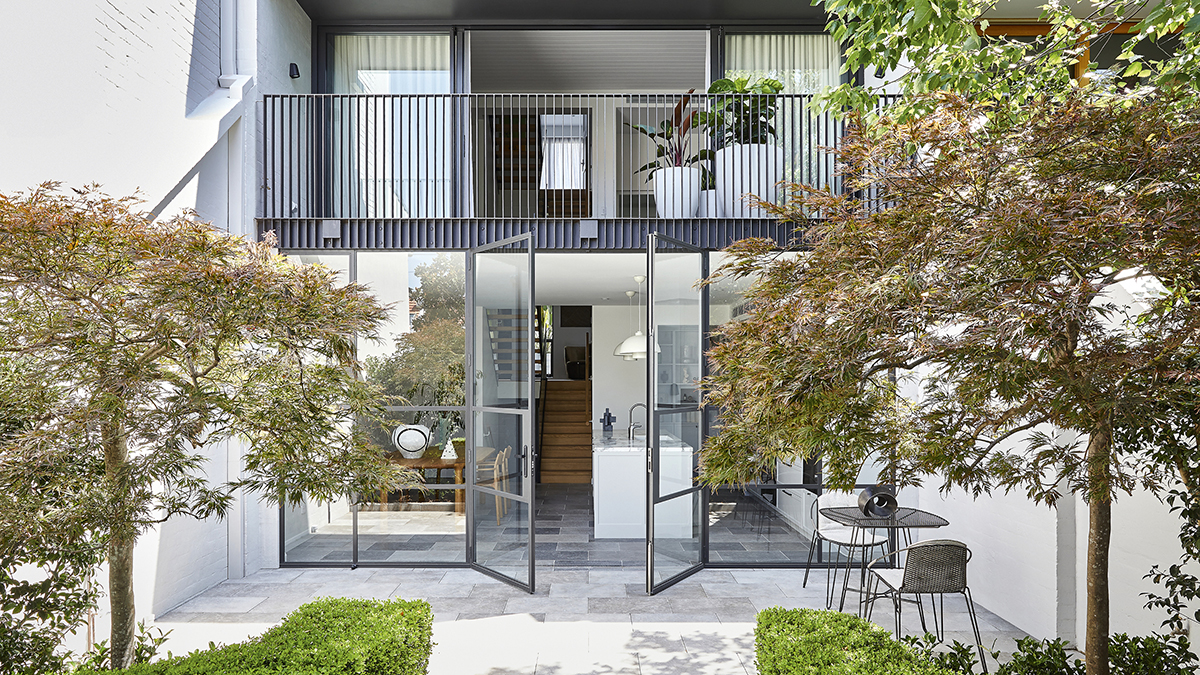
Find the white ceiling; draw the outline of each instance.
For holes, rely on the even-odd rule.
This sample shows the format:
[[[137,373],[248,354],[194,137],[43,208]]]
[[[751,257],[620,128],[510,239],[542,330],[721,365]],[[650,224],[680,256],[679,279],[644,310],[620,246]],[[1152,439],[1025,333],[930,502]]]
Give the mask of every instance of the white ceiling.
[[[676,92],[706,88],[707,56],[707,32],[700,30],[472,30],[470,40],[471,62],[471,91],[478,93],[609,93]]]

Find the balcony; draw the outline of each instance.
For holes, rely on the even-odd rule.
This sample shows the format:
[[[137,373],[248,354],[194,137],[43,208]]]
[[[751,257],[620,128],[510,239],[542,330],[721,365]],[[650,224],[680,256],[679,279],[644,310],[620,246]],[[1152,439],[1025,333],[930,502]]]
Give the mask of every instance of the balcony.
[[[263,100],[261,219],[322,219],[399,221],[459,219],[609,220],[768,219],[768,213],[745,204],[743,195],[750,192],[777,202],[776,182],[783,180],[840,188],[831,153],[842,134],[842,122],[816,108],[810,95],[742,96],[666,93],[634,94],[268,95]],[[766,142],[737,144],[738,137]]]

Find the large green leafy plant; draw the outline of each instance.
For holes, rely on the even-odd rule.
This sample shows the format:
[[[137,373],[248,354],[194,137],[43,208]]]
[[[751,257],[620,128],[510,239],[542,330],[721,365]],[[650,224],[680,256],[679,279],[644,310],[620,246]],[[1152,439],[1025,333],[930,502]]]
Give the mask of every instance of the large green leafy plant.
[[[133,550],[141,533],[173,517],[221,517],[239,489],[271,502],[298,502],[307,496],[328,500],[355,491],[395,489],[411,483],[411,475],[391,466],[354,423],[379,414],[383,394],[357,376],[354,336],[372,337],[387,313],[362,286],[342,283],[327,267],[291,264],[271,250],[269,242],[249,243],[189,217],[158,223],[135,211],[131,200],[107,198],[93,188],[66,195],[50,183],[28,193],[0,197],[0,372],[5,373],[0,409],[19,411],[39,403],[0,444],[0,494],[4,494],[4,549],[20,534],[6,527],[29,516],[48,545],[100,547],[107,561],[112,667],[127,667],[134,654]],[[201,447],[222,442],[243,450],[243,473],[226,482],[209,480]]]
[[[708,88],[711,109],[701,114],[699,121],[707,130],[716,145],[749,144],[768,144],[777,134],[773,124],[778,108],[778,96],[784,89],[782,81],[768,78],[751,79],[747,77],[717,79]]]

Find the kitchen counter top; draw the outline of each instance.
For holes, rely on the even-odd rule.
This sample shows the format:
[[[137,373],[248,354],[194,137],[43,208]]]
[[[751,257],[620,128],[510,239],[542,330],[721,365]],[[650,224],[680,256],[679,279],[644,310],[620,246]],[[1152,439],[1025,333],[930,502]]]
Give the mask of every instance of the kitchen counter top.
[[[624,431],[616,431],[611,438],[605,438],[601,432],[593,435],[593,493],[595,538],[644,538],[646,521],[647,465],[647,447],[645,434],[629,439]],[[693,456],[693,448],[673,435],[664,433],[660,436],[659,457],[661,462],[659,481],[663,495],[691,486]],[[656,505],[656,532],[662,536],[685,537],[691,530],[691,501],[681,499],[676,503]]]

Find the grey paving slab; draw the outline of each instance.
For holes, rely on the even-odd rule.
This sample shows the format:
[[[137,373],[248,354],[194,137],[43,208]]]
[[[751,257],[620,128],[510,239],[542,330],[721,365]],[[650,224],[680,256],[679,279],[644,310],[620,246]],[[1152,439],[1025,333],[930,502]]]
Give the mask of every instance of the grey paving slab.
[[[262,570],[243,579],[224,582],[157,619],[160,625],[175,631],[164,648],[179,653],[205,645],[212,634],[230,643],[260,633],[308,599],[316,596],[421,598],[429,602],[434,612],[436,645],[429,671],[431,675],[500,675],[504,673],[534,673],[539,675],[648,674],[728,675],[754,672],[753,623],[756,612],[771,606],[823,608],[827,571],[813,569],[807,588],[802,588],[803,570],[767,569],[705,569],[652,597],[645,595],[644,541],[590,539],[589,504],[565,489],[564,503],[552,511],[559,534],[538,536],[539,551],[547,554],[537,567],[537,589],[533,595],[468,568],[349,568]],[[1013,638],[1024,636],[1014,626],[977,605],[984,645],[1011,654]],[[963,601],[951,597],[946,601],[947,638],[973,642]],[[758,536],[751,520],[729,522],[720,534],[727,543]],[[872,620],[887,630],[893,626],[891,608],[879,603]],[[904,633],[921,632],[915,608],[905,608]],[[746,539],[743,553],[773,550],[760,539]],[[543,506],[553,505],[553,492],[538,496]],[[856,609],[855,596],[849,596],[846,609]],[[546,541],[552,537],[569,537],[580,541]],[[584,552],[588,559],[562,554]]]

